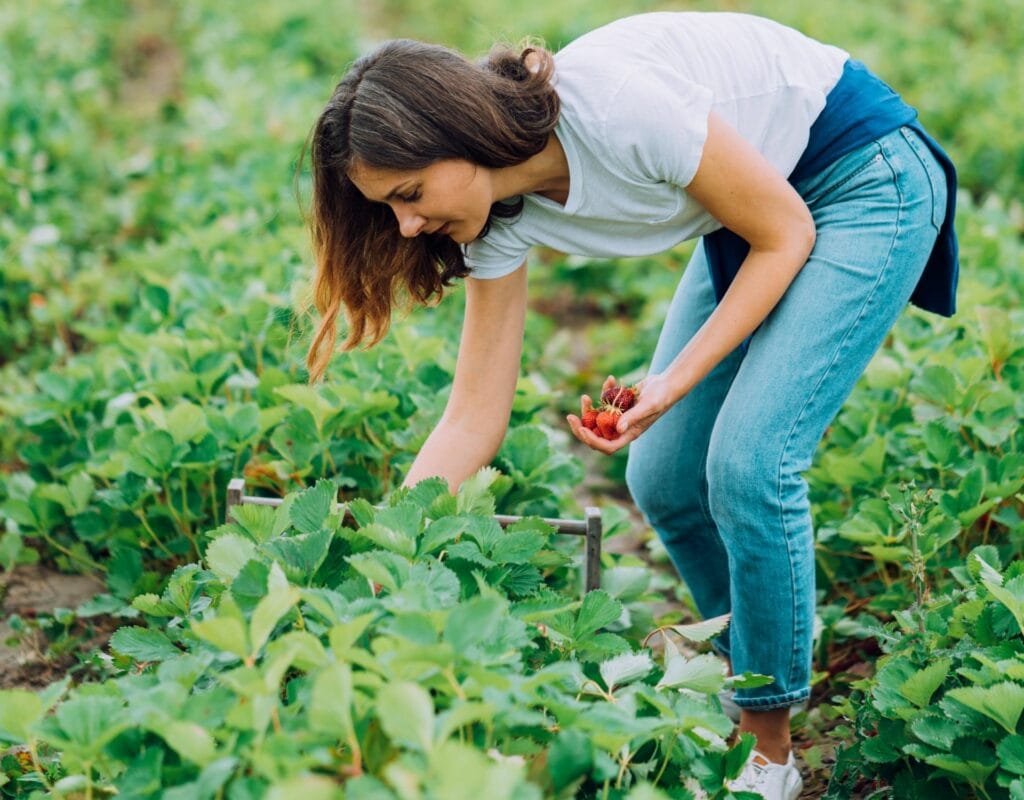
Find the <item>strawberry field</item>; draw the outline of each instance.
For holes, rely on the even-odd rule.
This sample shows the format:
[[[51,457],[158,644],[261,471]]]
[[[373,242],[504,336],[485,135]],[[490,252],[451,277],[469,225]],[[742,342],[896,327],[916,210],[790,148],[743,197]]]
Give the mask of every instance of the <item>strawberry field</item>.
[[[754,745],[720,710],[719,689],[766,680],[750,673],[728,678],[707,643],[729,620],[702,620],[624,488],[625,454],[603,457],[577,445],[564,420],[611,373],[629,383],[641,378],[692,244],[654,258],[599,262],[542,250],[531,261],[531,307],[510,429],[495,460],[451,495],[439,479],[397,488],[444,407],[454,374],[463,293],[397,321],[381,346],[335,357],[323,384],[310,388],[303,362],[313,323],[300,309],[312,262],[300,211],[309,179],[296,169],[304,137],[346,64],[377,41],[402,35],[443,42],[476,56],[497,39],[541,35],[553,49],[611,18],[660,6],[575,0],[545,5],[387,0],[370,3],[41,0],[0,10],[0,603],[0,797],[427,800],[569,798],[756,798],[724,789]],[[815,526],[818,600],[811,706],[792,721],[806,798],[1024,798],[1024,307],[1024,114],[1018,58],[1024,47],[1021,0],[835,4],[749,0],[728,7],[767,15],[850,50],[903,93],[961,168],[959,314],[948,320],[908,308],[828,432],[808,473]],[[583,519],[587,505],[600,508],[604,538],[599,588],[585,592],[583,537],[561,535],[547,519]],[[246,494],[282,501],[227,507],[229,481],[244,477]],[[78,595],[47,603],[45,587],[75,584]]]

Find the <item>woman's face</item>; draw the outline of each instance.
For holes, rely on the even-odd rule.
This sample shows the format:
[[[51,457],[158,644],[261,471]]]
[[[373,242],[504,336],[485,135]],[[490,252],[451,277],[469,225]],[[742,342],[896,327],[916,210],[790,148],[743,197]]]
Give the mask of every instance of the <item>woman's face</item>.
[[[442,233],[461,245],[475,240],[487,221],[494,198],[490,171],[464,160],[449,159],[436,162],[424,168],[415,170],[397,170],[369,166],[356,161],[347,174],[351,181],[368,200],[387,204],[395,214],[402,237],[412,237],[424,233]]]

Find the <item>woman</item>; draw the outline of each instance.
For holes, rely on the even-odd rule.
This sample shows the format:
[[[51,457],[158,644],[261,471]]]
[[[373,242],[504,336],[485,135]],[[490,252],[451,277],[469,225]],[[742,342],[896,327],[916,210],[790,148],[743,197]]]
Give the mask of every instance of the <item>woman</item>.
[[[553,56],[541,48],[496,51],[476,65],[446,49],[405,40],[388,42],[354,64],[337,87],[311,134],[314,248],[317,261],[315,301],[323,319],[308,356],[312,380],[321,376],[335,344],[335,318],[343,306],[350,326],[344,349],[383,337],[396,301],[438,299],[454,278],[465,278],[466,309],[453,388],[444,414],[411,467],[405,484],[440,474],[454,487],[495,456],[507,428],[519,366],[527,296],[526,253],[535,243],[599,258],[660,252],[687,238],[704,237],[679,283],[636,406],[621,416],[618,440],[599,439],[572,414],[567,419],[579,441],[606,454],[632,443],[626,478],[636,502],[662,540],[705,617],[732,612],[731,628],[715,644],[732,669],[774,675],[771,685],[736,691],[740,729],[757,735],[758,747],[734,788],[756,789],[769,798],[794,798],[802,785],[790,748],[789,710],[809,697],[814,599],[813,540],[804,472],[827,426],[908,300],[939,314],[953,314],[957,264],[952,222],[955,174],[946,157],[915,122],[916,113],[848,54],[763,18],[727,13],[655,13],[626,18],[589,33]]]

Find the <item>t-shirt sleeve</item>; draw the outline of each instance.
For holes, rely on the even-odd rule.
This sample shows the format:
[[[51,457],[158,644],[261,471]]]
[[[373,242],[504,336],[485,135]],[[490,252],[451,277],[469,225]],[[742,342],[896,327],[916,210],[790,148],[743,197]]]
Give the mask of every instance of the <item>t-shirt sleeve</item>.
[[[466,265],[470,270],[470,277],[485,279],[499,278],[514,272],[526,259],[529,249],[529,245],[516,236],[513,230],[514,225],[501,220],[492,220],[491,228],[486,237],[475,240],[463,246],[463,254]]]
[[[626,173],[643,180],[663,181],[685,188],[692,180],[699,165],[707,135],[707,123],[714,99],[712,90],[668,69],[648,65],[628,78],[612,99],[605,122],[605,139],[611,159],[615,160]]]

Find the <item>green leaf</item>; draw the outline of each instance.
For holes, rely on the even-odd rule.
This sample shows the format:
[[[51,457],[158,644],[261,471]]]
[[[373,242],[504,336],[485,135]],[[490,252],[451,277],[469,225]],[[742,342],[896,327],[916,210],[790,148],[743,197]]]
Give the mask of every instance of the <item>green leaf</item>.
[[[862,756],[869,762],[882,764],[895,762],[904,756],[898,748],[897,743],[888,736],[881,734],[864,740],[860,744]]]
[[[499,471],[490,466],[479,469],[473,476],[466,479],[460,486],[456,496],[458,513],[465,513],[487,515],[493,515],[495,511],[495,503],[493,495],[487,490],[500,475]]]
[[[273,530],[278,510],[271,506],[249,503],[232,507],[231,514],[236,524],[242,528],[256,543],[263,543],[274,536]]]
[[[74,474],[68,482],[68,488],[70,496],[72,500],[72,514],[78,514],[84,513],[88,508],[89,502],[94,493],[95,489],[92,479],[86,472],[82,471]]]
[[[284,566],[286,575],[295,582],[309,584],[317,571],[328,555],[333,537],[333,533],[329,529],[321,528],[311,533],[273,539],[263,545],[264,551]]]
[[[42,701],[35,693],[20,689],[0,690],[0,731],[20,742],[27,743],[33,738],[30,731],[37,721],[42,718],[45,711]]]
[[[731,619],[731,613],[718,616],[694,623],[668,626],[669,629],[689,640],[695,642],[703,642],[717,636],[726,629]]]
[[[183,720],[169,720],[150,725],[150,729],[162,737],[172,749],[184,758],[201,766],[206,766],[217,758],[216,744],[212,736],[207,730],[197,723]]]
[[[614,598],[624,601],[636,599],[646,592],[652,580],[652,573],[649,568],[638,566],[616,566],[609,569],[603,570],[601,576],[601,588]]]
[[[686,688],[694,691],[710,694],[720,691],[725,684],[725,674],[726,668],[724,662],[714,654],[706,653],[688,659],[680,654],[669,657],[664,674],[658,684],[658,688]]]
[[[274,393],[307,410],[313,418],[318,432],[322,430],[325,419],[333,410],[330,404],[311,387],[303,384],[293,384],[274,388]]]
[[[376,511],[374,522],[398,533],[410,540],[415,541],[419,534],[423,521],[423,509],[411,502],[402,502],[396,505],[385,507]]]
[[[131,602],[132,607],[147,615],[162,617],[172,617],[179,615],[179,610],[172,604],[163,600],[155,594],[147,593],[135,597]]]
[[[119,628],[112,636],[110,642],[112,649],[139,662],[161,661],[180,656],[182,651],[175,646],[165,634],[160,631],[136,626]]]
[[[222,616],[206,620],[193,622],[192,627],[193,632],[200,638],[218,648],[235,655],[241,659],[247,658],[249,654],[245,625],[241,620]]]
[[[945,681],[952,663],[951,659],[946,658],[937,660],[928,666],[912,674],[899,689],[900,693],[917,706],[921,708],[928,706],[934,693]]]
[[[175,443],[172,436],[168,432],[161,430],[153,430],[140,435],[133,441],[128,452],[135,457],[132,462],[132,469],[144,475],[151,477],[160,477],[169,471],[173,465],[174,447]]]
[[[447,549],[448,560],[457,559],[464,560],[482,567],[486,569],[495,566],[495,562],[483,555],[479,546],[475,541],[465,538],[457,542],[451,544]]]
[[[500,584],[510,596],[519,597],[534,593],[543,583],[543,576],[537,568],[528,564],[515,564],[507,567],[504,577],[500,579]]]
[[[543,468],[551,453],[551,448],[547,436],[540,428],[533,426],[519,426],[508,432],[499,453],[499,457],[507,460],[513,469],[518,470],[527,480],[537,471]]]
[[[548,542],[548,536],[539,531],[520,531],[506,532],[495,544],[491,552],[491,559],[500,564],[525,564]]]
[[[940,467],[947,467],[956,463],[963,446],[963,439],[948,428],[945,423],[939,420],[932,420],[926,424],[922,432],[922,438],[927,451],[933,458],[936,466]]]
[[[415,553],[415,540],[400,532],[386,527],[375,522],[358,529],[357,534],[369,540],[381,548],[411,559]]]
[[[1024,775],[1024,736],[1013,734],[1004,738],[997,746],[996,750],[1001,768],[1018,775]]]
[[[618,620],[622,613],[622,604],[602,590],[594,590],[586,594],[572,630],[572,638],[578,640],[606,625]]]
[[[446,622],[443,639],[451,644],[456,653],[466,656],[474,645],[491,640],[497,635],[499,625],[507,610],[507,604],[496,596],[476,597],[458,605],[451,612]]]
[[[1003,577],[977,554],[972,558],[978,567],[979,578],[988,591],[1012,613],[1020,631],[1024,633],[1024,575],[1020,575],[1009,580],[1003,586]]]
[[[331,648],[336,658],[340,659],[344,658],[349,650],[366,630],[376,614],[371,612],[338,624],[331,628],[329,635]]]
[[[251,541],[237,534],[227,533],[221,535],[207,546],[206,553],[206,559],[209,567],[220,580],[227,584],[231,583],[248,561],[256,555],[257,551],[255,544]]]
[[[583,732],[571,729],[559,731],[548,752],[548,768],[555,793],[559,793],[579,778],[588,774],[593,767],[594,759],[594,747],[590,739]]]
[[[424,752],[429,752],[432,745],[434,721],[433,704],[429,694],[419,685],[407,682],[396,682],[385,685],[378,693],[376,703],[376,713],[386,734],[396,744],[408,746]]]
[[[290,515],[292,522],[296,529],[303,533],[311,533],[323,527],[336,502],[337,486],[331,481],[323,479],[317,481],[315,486],[301,492],[293,499],[290,510]]]
[[[189,402],[181,402],[172,409],[167,415],[166,427],[176,445],[192,441],[199,438],[209,432],[206,416],[201,408]]]
[[[118,546],[112,553],[108,561],[107,584],[113,594],[122,599],[127,601],[134,595],[136,585],[143,573],[142,555],[140,550],[132,547]]]
[[[353,689],[351,668],[348,664],[336,662],[328,665],[319,672],[314,679],[308,715],[309,723],[313,730],[333,735],[340,739],[345,739],[354,736],[351,713],[353,698]]]
[[[392,592],[396,592],[405,581],[409,573],[410,565],[407,560],[396,554],[383,551],[375,551],[366,553],[352,555],[348,559],[349,563],[355,570],[375,583],[380,585]]]
[[[490,703],[469,701],[459,701],[437,717],[435,741],[444,742],[457,730],[473,723],[480,722],[490,722],[497,713],[496,707]]]
[[[447,481],[439,477],[424,478],[415,485],[404,490],[403,501],[411,503],[417,507],[423,509],[428,509],[437,498],[449,495],[449,487]]]
[[[371,524],[375,519],[377,509],[367,500],[363,498],[356,498],[348,502],[347,508],[358,526],[363,526]]]
[[[976,787],[984,785],[988,777],[996,768],[995,764],[988,764],[962,759],[950,754],[941,754],[925,757],[924,762],[961,777],[969,783]]]
[[[250,625],[250,640],[251,654],[255,655],[261,649],[280,620],[300,599],[300,591],[293,586],[272,591],[259,602],[253,613]]]
[[[171,576],[166,590],[166,594],[175,607],[184,615],[190,614],[192,598],[195,587],[195,575],[199,570],[199,564],[188,564],[175,569]]]
[[[744,732],[740,734],[738,739],[726,754],[723,765],[723,775],[726,779],[732,780],[738,777],[747,763],[756,743],[756,737],[749,733]]]
[[[317,775],[305,774],[288,778],[277,782],[272,785],[264,796],[264,800],[294,800],[298,798],[305,800],[342,800],[346,795],[343,791],[332,779]]]
[[[228,756],[216,760],[203,767],[197,779],[183,784],[178,784],[162,793],[161,800],[196,800],[201,797],[210,800],[215,797],[227,781],[231,779],[238,767],[239,759],[233,756]],[[160,768],[150,766],[150,774],[156,777],[157,787],[159,790],[159,782]],[[147,753],[153,751],[152,747]]]
[[[276,638],[268,644],[266,652],[269,661],[277,658],[287,651],[290,655],[288,661],[297,669],[309,672],[324,666],[328,663],[327,653],[319,638],[305,630],[292,630]]]
[[[960,733],[958,725],[953,721],[940,714],[928,714],[915,717],[910,724],[910,729],[913,734],[924,743],[943,750],[949,750]]]
[[[24,541],[20,533],[10,530],[0,536],[0,570],[10,571],[20,564],[28,564],[37,563],[39,559],[38,551],[24,546]]]
[[[916,375],[912,378],[910,387],[911,391],[919,395],[931,403],[942,408],[955,408],[959,400],[959,394],[955,378],[952,372],[944,366],[931,364],[925,367]]]
[[[647,653],[630,653],[617,656],[600,664],[599,670],[606,687],[610,693],[616,688],[644,677],[654,668],[654,664],[650,657]]]
[[[1024,708],[1024,686],[1010,682],[1004,682],[988,687],[963,687],[949,690],[945,695],[982,714],[997,722],[1012,735],[1016,732],[1017,723]]]
[[[66,701],[58,706],[54,715],[45,719],[38,727],[40,738],[57,748],[68,751],[83,761],[93,761],[105,746],[131,725],[131,720],[121,700],[110,696],[83,696],[79,695]]]

